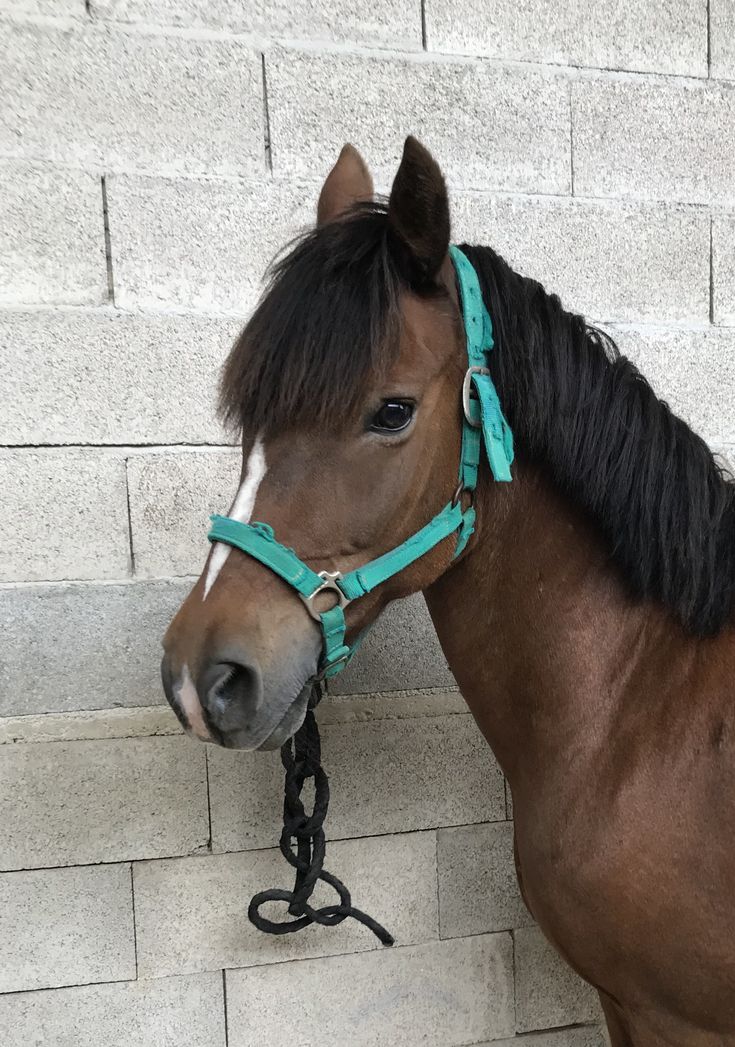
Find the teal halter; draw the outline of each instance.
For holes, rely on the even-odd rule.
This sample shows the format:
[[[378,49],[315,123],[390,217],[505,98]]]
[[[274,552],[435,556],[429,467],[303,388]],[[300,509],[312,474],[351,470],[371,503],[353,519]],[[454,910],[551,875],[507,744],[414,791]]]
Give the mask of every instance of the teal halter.
[[[296,590],[311,617],[320,624],[323,636],[323,647],[319,678],[333,677],[347,665],[359,647],[361,636],[349,647],[345,642],[345,607],[398,573],[452,534],[457,534],[454,558],[462,553],[474,529],[475,511],[471,504],[463,510],[461,497],[465,492],[474,493],[477,483],[482,441],[485,447],[491,471],[496,481],[512,481],[510,466],[514,458],[512,433],[502,411],[497,393],[488,368],[489,354],[494,345],[491,318],[483,302],[478,277],[470,261],[457,247],[451,246],[450,253],[457,275],[467,342],[468,366],[462,388],[463,420],[459,483],[453,498],[430,522],[391,551],[348,573],[322,571],[317,574],[290,549],[278,542],[271,527],[264,523],[245,524],[232,518],[214,515],[208,537],[211,542],[222,542],[238,549],[261,562]],[[325,591],[335,598],[335,605],[322,613],[315,608],[314,598]]]

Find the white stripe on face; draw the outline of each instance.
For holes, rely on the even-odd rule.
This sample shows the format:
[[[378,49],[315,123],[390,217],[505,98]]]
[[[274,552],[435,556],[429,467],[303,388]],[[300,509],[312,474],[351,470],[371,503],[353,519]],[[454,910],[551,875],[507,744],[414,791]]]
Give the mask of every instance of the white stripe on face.
[[[249,523],[256,499],[259,487],[267,471],[264,445],[259,434],[255,440],[249,456],[245,471],[245,475],[228,516],[243,523]],[[228,544],[216,542],[211,553],[204,590],[203,600],[205,600],[232,550]]]
[[[181,682],[174,690],[191,729],[201,741],[212,741],[211,735],[205,722],[202,708],[197,691],[188,669],[186,663],[183,667]]]

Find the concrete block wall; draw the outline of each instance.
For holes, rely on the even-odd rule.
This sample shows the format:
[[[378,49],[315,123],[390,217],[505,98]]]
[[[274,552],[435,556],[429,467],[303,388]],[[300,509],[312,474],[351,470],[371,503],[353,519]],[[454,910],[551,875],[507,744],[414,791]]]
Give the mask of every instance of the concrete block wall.
[[[558,961],[522,906],[512,868],[512,806],[502,776],[457,693],[420,598],[393,607],[320,712],[333,793],[328,867],[347,880],[357,903],[386,922],[399,940],[394,951],[379,950],[360,928],[315,929],[291,939],[269,939],[255,932],[244,917],[251,892],[288,879],[276,849],[282,775],[277,756],[209,750],[186,740],[160,699],[159,636],[204,562],[206,515],[229,505],[239,458],[213,416],[217,369],[258,295],[261,275],[274,252],[313,217],[319,184],[347,138],[364,150],[382,191],[389,186],[406,132],[418,133],[436,153],[452,189],[455,238],[490,243],[580,311],[606,325],[663,394],[726,456],[735,448],[735,10],[732,0],[668,0],[656,5],[605,0],[479,4],[470,0],[315,0],[0,0],[0,490],[0,818],[5,844],[0,855],[0,1040],[9,1046],[241,1047],[266,1044],[601,1047],[596,996]]]

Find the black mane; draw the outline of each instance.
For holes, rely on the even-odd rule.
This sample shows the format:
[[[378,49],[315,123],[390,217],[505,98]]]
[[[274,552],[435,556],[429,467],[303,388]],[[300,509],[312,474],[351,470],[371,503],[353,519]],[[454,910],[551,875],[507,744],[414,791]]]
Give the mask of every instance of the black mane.
[[[661,600],[690,631],[702,635],[714,634],[726,624],[735,605],[735,484],[725,476],[705,442],[660,400],[632,362],[620,354],[611,337],[563,310],[557,296],[547,294],[539,283],[517,275],[491,248],[462,246],[478,274],[497,337],[492,367],[500,398],[522,453],[542,466],[558,488],[593,517],[610,545],[612,555],[637,596]]]
[[[537,282],[518,275],[491,248],[462,245],[479,276],[495,329],[496,349],[492,355],[493,376],[520,453],[540,465],[561,491],[590,514],[608,541],[612,556],[638,597],[659,599],[693,634],[711,635],[727,624],[735,605],[735,484],[726,479],[706,444],[660,400],[632,363],[620,354],[611,338],[562,308]],[[366,379],[386,370],[397,350],[400,319],[399,296],[407,285],[399,252],[391,241],[385,207],[375,204],[359,206],[348,220],[323,226],[303,236],[274,268],[267,291],[227,360],[221,384],[221,411],[226,420],[252,432],[345,423],[359,408]]]

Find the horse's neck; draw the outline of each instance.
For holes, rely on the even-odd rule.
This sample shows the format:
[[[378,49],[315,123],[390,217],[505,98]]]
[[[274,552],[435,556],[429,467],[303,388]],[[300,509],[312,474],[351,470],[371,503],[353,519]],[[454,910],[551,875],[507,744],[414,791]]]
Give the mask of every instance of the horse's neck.
[[[479,526],[472,551],[425,594],[446,657],[471,710],[510,779],[531,764],[541,773],[547,760],[580,759],[582,747],[599,747],[617,714],[627,675],[642,652],[654,645],[669,647],[678,631],[663,611],[649,605],[637,605],[629,598],[601,540],[581,514],[565,502],[535,470],[519,464],[513,484],[495,487],[481,496],[478,511]]]

